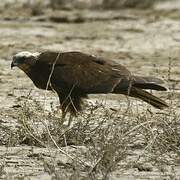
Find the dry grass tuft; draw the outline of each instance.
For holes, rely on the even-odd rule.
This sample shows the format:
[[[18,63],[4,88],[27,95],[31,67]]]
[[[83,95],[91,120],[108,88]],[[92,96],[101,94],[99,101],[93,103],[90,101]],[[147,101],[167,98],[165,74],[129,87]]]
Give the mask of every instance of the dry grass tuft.
[[[132,106],[128,106],[126,110],[112,111],[101,104],[96,103],[96,105],[87,105],[85,113],[79,114],[78,118],[74,120],[71,128],[61,123],[60,113],[52,109],[52,112],[45,112],[41,104],[33,99],[32,97],[28,97],[28,99],[22,101],[18,117],[18,125],[15,130],[13,140],[11,145],[24,144],[31,146],[45,147],[49,148],[72,147],[76,148],[81,147],[76,153],[65,153],[71,160],[71,164],[63,164],[64,168],[69,172],[64,171],[64,176],[77,176],[78,179],[84,178],[97,179],[106,179],[114,172],[118,169],[118,171],[124,171],[131,168],[136,168],[140,171],[152,171],[153,168],[157,168],[161,171],[167,165],[174,166],[176,163],[180,153],[180,121],[179,116],[176,111],[170,108],[166,111],[151,112],[151,109],[143,110],[138,110],[134,111]],[[59,176],[58,172],[62,167],[45,160],[44,165],[46,170],[51,174],[55,174],[56,178]]]

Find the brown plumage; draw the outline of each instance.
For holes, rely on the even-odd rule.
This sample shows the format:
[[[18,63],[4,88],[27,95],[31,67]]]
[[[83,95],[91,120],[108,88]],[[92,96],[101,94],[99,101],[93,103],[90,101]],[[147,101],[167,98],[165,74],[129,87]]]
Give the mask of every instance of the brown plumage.
[[[88,94],[112,93],[117,94],[122,94],[138,98],[148,103],[157,108],[162,109],[168,106],[164,101],[157,97],[144,90],[145,89],[164,91],[167,89],[161,86],[162,80],[157,78],[145,77],[141,77],[132,75],[125,67],[119,64],[114,61],[89,55],[79,52],[63,52],[65,53],[51,52],[48,51],[40,53],[21,52],[13,56],[11,67],[17,66],[26,73],[33,82],[35,86],[41,89],[53,90],[57,92],[64,117],[67,112],[69,112],[73,115],[76,115],[78,111],[81,111],[82,109],[83,98],[88,98]]]

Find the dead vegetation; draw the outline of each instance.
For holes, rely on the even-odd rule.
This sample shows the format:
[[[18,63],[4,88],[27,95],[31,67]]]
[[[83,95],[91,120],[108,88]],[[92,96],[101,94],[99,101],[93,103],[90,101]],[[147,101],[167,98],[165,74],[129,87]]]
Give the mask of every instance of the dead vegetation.
[[[66,178],[87,179],[109,179],[112,175],[116,176],[117,171],[123,173],[131,169],[136,169],[140,172],[150,172],[156,169],[163,174],[168,175],[166,167],[171,166],[171,174],[174,168],[178,165],[180,142],[180,121],[178,113],[171,107],[165,111],[152,112],[150,107],[146,107],[142,110],[129,104],[127,108],[116,110],[108,108],[102,104],[97,103],[93,105],[91,104],[87,105],[85,113],[79,114],[78,118],[74,120],[70,128],[65,124],[61,124],[61,118],[56,108],[51,107],[51,111],[45,111],[44,106],[29,95],[29,96],[19,100],[18,106],[17,125],[13,128],[1,129],[5,135],[10,134],[6,142],[4,142],[8,147],[20,145],[34,146],[48,149],[49,153],[48,158],[42,153],[31,153],[29,156],[33,157],[42,163],[43,170],[56,179]],[[62,159],[61,161],[57,160],[60,153],[65,156],[67,160]],[[69,152],[65,150],[67,147],[75,149]],[[173,178],[175,178],[177,173],[175,170]],[[53,152],[54,147],[57,151]]]
[[[115,11],[110,13],[105,11],[102,15],[98,12],[86,12],[92,16],[91,18],[83,17],[83,23],[80,30],[79,25],[73,24],[79,14],[75,15],[69,11],[73,20],[66,15],[62,16],[63,12],[55,18],[64,17],[69,24],[54,23],[41,24],[40,20],[35,25],[29,14],[40,15],[45,12],[35,12],[40,10],[41,4],[31,7],[26,4],[25,10],[29,9],[28,18],[32,20],[23,24],[26,28],[22,29],[22,22],[18,24],[16,16],[14,16],[4,11],[6,19],[15,21],[0,25],[6,33],[10,30],[5,37],[2,30],[1,53],[1,67],[0,79],[2,87],[1,91],[2,101],[4,97],[8,99],[2,102],[0,113],[0,178],[5,179],[29,179],[34,176],[37,179],[45,179],[46,176],[50,179],[88,179],[110,179],[114,178],[121,179],[129,178],[144,179],[179,179],[180,159],[180,137],[179,94],[179,51],[178,44],[173,44],[172,40],[179,41],[179,31],[177,21],[179,15],[179,11],[167,12],[155,12],[147,11],[138,15],[127,12],[117,16]],[[58,109],[55,104],[49,104],[49,110],[44,110],[44,104],[33,95],[25,95],[17,96],[12,93],[14,87],[27,89],[31,86],[29,81],[25,81],[26,76],[15,72],[10,72],[8,59],[10,59],[9,54],[18,52],[16,51],[43,48],[47,45],[53,49],[55,44],[61,44],[57,48],[62,48],[64,50],[70,47],[76,49],[77,47],[83,51],[92,52],[92,50],[97,49],[96,53],[111,58],[119,59],[134,72],[138,71],[141,73],[149,74],[153,73],[159,77],[165,76],[166,83],[169,87],[170,91],[162,95],[170,105],[169,109],[162,111],[157,111],[150,107],[132,100],[125,101],[122,96],[118,97],[123,103],[116,108],[110,106],[105,103],[87,103],[86,110],[75,119],[70,127],[61,124],[61,113]],[[44,33],[53,31],[57,30],[53,37],[47,35]],[[40,29],[39,33],[22,34],[25,32],[34,32]],[[152,45],[154,49],[150,46],[143,50],[142,46]],[[154,37],[156,37],[147,44],[143,43]],[[12,103],[13,107],[6,106],[6,103]],[[142,48],[135,52],[134,47]],[[134,39],[140,38],[140,41],[131,41]],[[18,89],[20,93],[24,93],[22,89]],[[96,20],[91,14],[97,15]],[[15,105],[11,102],[16,98]],[[22,16],[24,21],[27,16]],[[14,29],[19,31],[14,34]],[[155,64],[154,71],[152,64]],[[92,28],[95,33],[91,33]],[[39,94],[38,98],[43,98]],[[21,38],[18,37],[21,32]],[[129,45],[128,42],[134,42]],[[16,87],[19,82],[20,86]],[[46,21],[50,16],[46,17]],[[53,23],[53,19],[49,20]],[[145,19],[145,23],[141,22]],[[48,28],[41,28],[44,26]],[[117,42],[116,46],[113,44]],[[175,60],[172,59],[176,56]]]

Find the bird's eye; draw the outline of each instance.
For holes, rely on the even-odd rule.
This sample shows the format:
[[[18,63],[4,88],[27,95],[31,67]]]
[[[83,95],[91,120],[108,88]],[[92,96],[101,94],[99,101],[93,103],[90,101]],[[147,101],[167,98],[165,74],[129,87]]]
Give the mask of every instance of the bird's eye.
[[[26,59],[24,55],[22,58],[22,60],[25,60]]]
[[[26,58],[24,56],[20,58],[19,58],[18,62],[19,60],[19,63],[23,64],[21,63],[24,63]]]

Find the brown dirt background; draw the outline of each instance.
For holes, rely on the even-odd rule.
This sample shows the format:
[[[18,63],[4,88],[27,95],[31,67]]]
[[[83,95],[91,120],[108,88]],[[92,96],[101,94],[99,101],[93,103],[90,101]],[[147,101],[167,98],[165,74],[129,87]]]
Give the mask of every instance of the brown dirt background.
[[[162,2],[150,9],[92,10],[58,10],[42,9],[36,17],[31,15],[40,8],[20,7],[13,8],[9,6],[0,9],[0,97],[0,179],[49,179],[85,179],[85,175],[79,176],[76,171],[70,170],[71,159],[59,151],[59,149],[52,144],[45,148],[35,143],[26,143],[23,139],[23,134],[16,130],[19,126],[19,115],[23,108],[21,102],[30,101],[30,106],[35,100],[42,105],[44,102],[44,92],[34,87],[33,83],[26,77],[24,73],[17,69],[11,70],[10,67],[12,55],[21,51],[32,51],[49,50],[68,51],[75,50],[106,57],[115,60],[128,67],[131,72],[138,75],[148,75],[161,78],[165,81],[165,85],[169,88],[168,92],[158,93],[155,94],[167,100],[173,110],[176,114],[179,123],[180,91],[180,20],[180,10],[179,2],[174,3]],[[131,166],[124,168],[121,165],[110,173],[109,179],[115,180],[120,179],[180,179],[180,154],[175,154],[176,157],[172,164],[163,165],[162,171],[150,163],[144,165],[152,170],[140,170],[140,168]],[[106,95],[98,96],[95,95],[87,102],[92,103],[100,102],[108,109],[120,109],[123,113],[129,101],[123,96]],[[137,115],[136,110],[138,104],[138,113],[142,114],[146,108],[150,108],[152,113],[157,114],[161,112],[150,107],[146,104],[134,99],[130,99],[131,106]],[[81,152],[86,151],[87,146],[80,144],[78,145],[72,145],[62,148],[66,153],[81,157]],[[51,93],[47,93],[46,115],[51,110],[50,106],[53,101],[53,108],[58,104],[58,100],[55,94]],[[128,156],[131,159],[137,159],[138,155],[142,153],[142,149],[134,148]],[[36,116],[35,121],[43,117]],[[28,100],[29,93],[32,99]],[[36,108],[31,108],[36,112]],[[80,174],[85,172],[80,170]],[[101,179],[101,175],[97,178]]]

